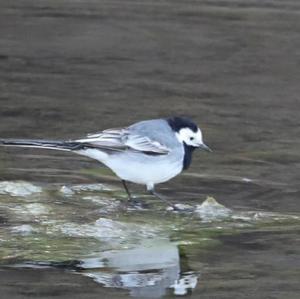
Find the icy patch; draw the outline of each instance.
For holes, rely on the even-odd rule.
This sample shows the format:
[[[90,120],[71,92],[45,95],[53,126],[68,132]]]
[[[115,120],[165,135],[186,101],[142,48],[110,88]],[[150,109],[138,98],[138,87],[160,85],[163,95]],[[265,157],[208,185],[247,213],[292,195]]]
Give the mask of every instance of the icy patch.
[[[43,217],[48,215],[50,210],[46,205],[38,203],[32,203],[28,204],[16,205],[8,207],[8,210],[12,213],[19,219],[19,218],[24,221],[31,221],[34,216],[36,220],[40,217],[43,216]]]
[[[85,192],[104,191],[114,191],[117,189],[110,186],[103,184],[79,184],[81,185],[67,186],[62,186],[59,191],[66,195],[71,195],[75,193]]]
[[[112,240],[116,240],[121,243],[123,239],[127,241],[136,238],[140,239],[145,238],[150,238],[156,236],[158,229],[154,229],[154,228],[147,225],[139,225],[137,224],[120,222],[105,218],[101,218],[91,224],[87,224],[67,223],[61,224],[54,226],[54,230],[58,230],[64,234],[73,237],[91,237],[103,240],[111,241]]]
[[[34,228],[30,225],[29,225],[23,224],[25,225],[16,226],[11,228],[11,230],[13,233],[17,233],[22,235],[25,236],[32,234],[34,232],[35,232]]]
[[[89,201],[97,205],[101,211],[102,212],[112,212],[119,208],[120,206],[120,201],[117,200],[112,198],[107,198],[99,196],[85,196],[81,199]]]
[[[21,181],[4,181],[0,182],[0,194],[7,194],[11,196],[16,196],[25,197],[33,194],[42,192],[42,188],[38,186],[36,186],[30,183]]]
[[[30,203],[32,204],[28,204],[24,205],[25,209],[31,214],[35,216],[37,216],[47,214],[49,213],[49,209],[44,205],[39,203]]]
[[[195,212],[202,220],[204,222],[221,221],[232,216],[233,212],[231,209],[227,208],[221,204],[216,201],[213,197],[207,197],[207,198],[201,205],[197,205],[195,211]]]

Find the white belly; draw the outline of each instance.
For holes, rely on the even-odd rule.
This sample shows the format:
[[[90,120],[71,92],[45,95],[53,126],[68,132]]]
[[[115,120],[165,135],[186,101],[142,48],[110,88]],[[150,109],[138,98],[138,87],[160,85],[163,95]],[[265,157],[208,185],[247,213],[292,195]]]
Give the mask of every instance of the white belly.
[[[88,149],[86,150],[78,151],[79,154],[87,156],[97,160],[101,162],[111,169],[117,176],[124,180],[139,184],[152,185],[168,181],[169,180],[179,174],[182,170],[183,154],[179,152],[166,155],[156,156],[151,156],[140,153],[123,153],[110,155],[100,151],[97,149]]]
[[[182,168],[182,163],[155,163],[157,162],[149,163],[141,163],[137,162],[125,163],[116,163],[116,161],[111,161],[106,165],[110,168],[122,179],[139,184],[143,184],[148,185],[161,183],[169,180],[177,175],[181,172]]]

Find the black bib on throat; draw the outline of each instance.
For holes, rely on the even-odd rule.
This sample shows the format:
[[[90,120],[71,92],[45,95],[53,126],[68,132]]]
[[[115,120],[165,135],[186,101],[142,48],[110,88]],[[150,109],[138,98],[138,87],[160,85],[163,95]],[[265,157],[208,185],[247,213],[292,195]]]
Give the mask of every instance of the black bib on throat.
[[[193,152],[196,148],[192,146],[188,146],[185,142],[183,143],[184,147],[184,153],[183,166],[183,170],[184,170],[188,169],[192,161],[192,154]]]

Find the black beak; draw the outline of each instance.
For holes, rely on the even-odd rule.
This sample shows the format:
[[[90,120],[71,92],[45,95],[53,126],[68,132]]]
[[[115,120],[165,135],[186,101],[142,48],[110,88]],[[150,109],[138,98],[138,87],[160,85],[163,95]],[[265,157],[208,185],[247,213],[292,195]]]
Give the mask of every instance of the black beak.
[[[199,145],[198,148],[202,150],[209,151],[207,152],[212,152],[212,151],[208,146],[203,143]]]

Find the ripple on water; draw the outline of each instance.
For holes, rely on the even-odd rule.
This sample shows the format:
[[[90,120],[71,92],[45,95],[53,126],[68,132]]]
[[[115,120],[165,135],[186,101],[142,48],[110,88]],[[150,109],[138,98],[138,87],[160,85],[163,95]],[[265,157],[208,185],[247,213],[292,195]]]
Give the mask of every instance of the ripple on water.
[[[296,215],[292,215],[265,211],[237,211],[230,209],[219,203],[212,197],[208,197],[201,205],[197,205],[194,209],[194,213],[201,219],[201,222],[220,222],[225,221],[228,225],[228,223],[232,222],[238,226],[242,227],[245,223],[252,224],[274,223],[280,221],[299,221],[300,217]]]

